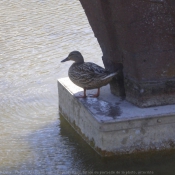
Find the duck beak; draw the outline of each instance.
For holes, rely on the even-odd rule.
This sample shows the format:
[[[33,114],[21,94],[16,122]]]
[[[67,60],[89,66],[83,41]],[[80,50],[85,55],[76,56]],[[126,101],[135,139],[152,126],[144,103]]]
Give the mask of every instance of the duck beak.
[[[66,58],[60,62],[64,62],[69,61],[69,57]]]

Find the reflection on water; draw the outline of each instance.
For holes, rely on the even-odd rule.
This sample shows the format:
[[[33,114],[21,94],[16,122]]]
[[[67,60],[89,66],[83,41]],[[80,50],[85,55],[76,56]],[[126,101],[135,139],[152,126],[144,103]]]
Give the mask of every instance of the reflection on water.
[[[70,127],[58,113],[57,86],[56,79],[67,76],[67,70],[71,63],[67,63],[61,64],[60,61],[67,56],[70,51],[75,50],[79,50],[84,56],[86,60],[95,62],[102,66],[101,57],[101,52],[98,44],[88,23],[82,8],[78,0],[61,0],[57,1],[51,0],[25,0],[21,1],[15,0],[4,0],[0,2],[0,174],[37,174],[83,174],[92,174],[91,172],[96,170],[97,175],[101,171],[108,171],[112,170],[117,171],[128,170],[132,171],[137,170],[153,170],[161,175],[173,172],[174,168],[174,157],[175,153],[163,154],[154,154],[156,157],[145,155],[140,158],[131,156],[112,158],[102,158],[95,153]]]
[[[94,173],[93,174],[98,171],[97,175],[104,172],[111,172],[111,175],[114,171],[116,175],[117,174],[117,170],[121,174],[127,174],[127,172],[131,174],[137,174],[142,171],[144,173],[149,175],[148,171],[153,172],[157,175],[165,175],[165,174],[169,175],[174,174],[174,170],[175,170],[174,166],[175,160],[175,150],[173,151],[162,151],[158,153],[157,152],[153,152],[149,154],[145,153],[140,154],[117,156],[118,157],[103,158],[96,154],[94,154],[94,150],[93,150],[89,147],[87,145],[75,132],[69,125],[61,115],[60,118],[60,129],[61,127],[60,133],[62,137],[66,137],[69,139],[67,143],[73,147],[73,152],[72,150],[71,154],[75,162],[75,167],[78,167],[73,171],[81,171],[79,172],[88,171],[93,171]]]
[[[45,139],[45,129],[47,128],[51,132],[50,142],[55,142],[56,147],[60,146],[63,142],[57,140],[56,132],[59,132],[59,127],[56,127],[58,120],[58,111],[57,78],[67,76],[67,71],[70,63],[60,64],[60,62],[71,50],[80,50],[88,60],[96,59],[101,65],[101,53],[97,42],[88,23],[80,4],[78,0],[61,0],[57,1],[51,0],[46,1],[34,0],[30,1],[28,0],[20,1],[16,0],[12,1],[8,0],[0,1],[0,78],[0,144],[0,166],[12,168],[24,164],[28,167],[29,161],[33,162],[37,160],[36,156],[43,146],[44,150],[50,149],[48,145],[44,143]],[[37,161],[42,165],[47,165],[42,161]],[[36,144],[38,141],[41,142],[41,146]],[[39,140],[43,137],[43,143]]]

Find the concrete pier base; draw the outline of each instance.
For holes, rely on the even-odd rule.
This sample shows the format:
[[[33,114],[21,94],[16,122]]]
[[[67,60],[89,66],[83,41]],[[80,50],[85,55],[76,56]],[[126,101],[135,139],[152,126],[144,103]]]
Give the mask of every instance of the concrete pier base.
[[[174,148],[175,146],[175,105],[160,106],[145,108],[139,108],[136,106],[111,94],[110,91],[109,86],[101,87],[101,93],[99,98],[93,98],[89,97],[85,99],[75,97],[75,95],[82,94],[83,92],[82,88],[80,88],[72,83],[68,78],[63,78],[58,80],[59,102],[59,111],[66,119],[70,124],[83,138],[92,148],[102,156],[109,156],[128,153],[148,151],[151,150],[158,150]],[[97,91],[92,89],[91,93],[95,93]]]

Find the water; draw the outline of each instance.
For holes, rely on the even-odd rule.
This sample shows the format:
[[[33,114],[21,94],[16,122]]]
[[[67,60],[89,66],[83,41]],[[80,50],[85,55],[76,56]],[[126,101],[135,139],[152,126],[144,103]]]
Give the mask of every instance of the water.
[[[67,63],[61,64],[60,61],[66,57],[68,53],[74,50],[79,50],[84,56],[87,61],[93,61],[102,66],[101,58],[102,54],[97,41],[93,34],[83,10],[78,0],[61,0],[57,1],[51,0],[1,0],[0,3],[0,175],[19,174],[31,175],[80,174],[138,174],[140,170],[144,173],[153,172],[160,175],[174,174],[175,155],[174,151],[148,154],[121,156],[114,158],[102,158],[98,155],[82,140],[59,114],[58,108],[57,79],[63,77],[67,76],[68,69],[71,63]]]

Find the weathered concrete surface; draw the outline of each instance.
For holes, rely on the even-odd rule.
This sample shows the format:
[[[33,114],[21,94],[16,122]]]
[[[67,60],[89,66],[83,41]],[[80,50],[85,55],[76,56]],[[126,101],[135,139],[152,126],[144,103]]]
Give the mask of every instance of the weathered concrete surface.
[[[174,104],[175,102],[175,56],[175,44],[174,40],[175,28],[175,4],[173,0],[132,0],[128,1],[118,0],[112,0],[108,1],[100,0],[80,0],[81,3],[85,11],[94,33],[97,38],[103,52],[103,56],[102,58],[106,69],[113,71],[118,69],[122,70],[121,64],[123,64],[124,84],[112,83],[111,88],[113,93],[118,95],[122,88],[125,89],[127,100],[141,107],[145,107],[157,105]]]
[[[158,150],[167,148],[171,148],[175,146],[175,105],[171,105],[155,107],[145,108],[139,108],[126,101],[116,97],[109,92],[109,86],[101,87],[101,94],[99,98],[89,98],[83,99],[74,97],[75,94],[83,93],[81,88],[75,85],[67,78],[63,78],[58,80],[59,101],[59,106],[60,112],[67,120],[72,126],[100,155],[105,156],[109,156],[119,154],[137,152],[139,151]]]

